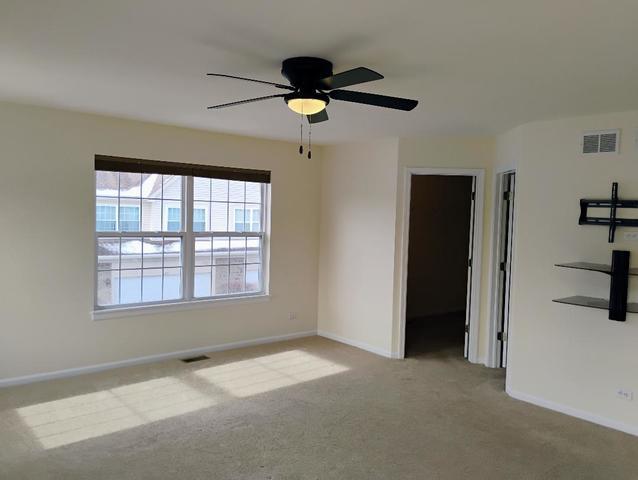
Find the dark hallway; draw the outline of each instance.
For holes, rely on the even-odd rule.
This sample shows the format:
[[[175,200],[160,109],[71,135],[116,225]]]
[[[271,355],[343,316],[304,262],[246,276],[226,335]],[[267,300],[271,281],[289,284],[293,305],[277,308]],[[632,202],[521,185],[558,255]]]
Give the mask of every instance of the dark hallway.
[[[409,320],[406,325],[406,356],[412,357],[421,356],[453,357],[463,356],[464,338],[465,311],[419,318]]]

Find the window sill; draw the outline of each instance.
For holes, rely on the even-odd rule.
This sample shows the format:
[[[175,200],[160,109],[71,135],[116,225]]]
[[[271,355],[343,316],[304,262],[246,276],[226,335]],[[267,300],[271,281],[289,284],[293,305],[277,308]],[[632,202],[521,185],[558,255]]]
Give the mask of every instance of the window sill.
[[[190,310],[233,305],[269,302],[271,297],[269,294],[258,294],[250,296],[232,297],[187,301],[150,305],[145,305],[129,307],[114,308],[99,310],[95,310],[91,312],[92,320],[97,321],[115,318],[123,318],[128,317]]]

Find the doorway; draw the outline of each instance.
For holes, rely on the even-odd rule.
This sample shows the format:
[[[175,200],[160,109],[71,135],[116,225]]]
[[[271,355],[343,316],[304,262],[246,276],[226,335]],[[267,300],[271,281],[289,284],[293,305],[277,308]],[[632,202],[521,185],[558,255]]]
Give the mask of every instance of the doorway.
[[[406,178],[406,224],[404,228],[404,279],[402,316],[403,320],[403,356],[437,355],[465,357],[475,362],[477,337],[478,315],[478,305],[472,300],[478,297],[480,262],[476,262],[480,256],[480,223],[475,219],[482,218],[480,210],[483,187],[482,170],[411,169]]]

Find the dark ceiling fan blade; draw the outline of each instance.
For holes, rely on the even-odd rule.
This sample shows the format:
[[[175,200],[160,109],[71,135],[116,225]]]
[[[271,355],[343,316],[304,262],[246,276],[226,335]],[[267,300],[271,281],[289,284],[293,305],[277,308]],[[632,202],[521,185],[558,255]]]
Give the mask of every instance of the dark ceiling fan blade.
[[[222,104],[207,107],[207,109],[217,109],[229,107],[243,104],[255,102],[269,99],[276,98],[284,97],[286,94],[277,94],[275,95],[271,95],[259,97],[243,100]]]
[[[294,91],[295,90],[292,86],[277,83],[248,78],[223,74],[211,73],[207,73],[208,76],[213,76],[226,78],[237,79],[257,83],[269,85],[274,86],[278,88],[283,89]]]
[[[342,90],[334,90],[328,93],[331,99],[352,102],[407,111],[414,109],[417,105],[419,101],[408,99],[381,95],[354,91]]]
[[[307,115],[308,123],[313,124],[323,122],[328,120],[329,118],[326,109],[323,110],[313,115]]]
[[[383,79],[383,75],[365,67],[360,67],[342,72],[322,79],[317,82],[317,88],[324,90],[329,90],[346,87],[354,85],[368,82]]]

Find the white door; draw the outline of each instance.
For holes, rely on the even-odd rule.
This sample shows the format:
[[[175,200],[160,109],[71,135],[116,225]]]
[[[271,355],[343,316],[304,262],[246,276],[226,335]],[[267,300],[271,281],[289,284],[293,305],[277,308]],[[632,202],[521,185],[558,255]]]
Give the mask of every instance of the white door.
[[[502,175],[502,188],[503,196],[500,213],[499,271],[498,292],[498,320],[497,343],[497,351],[499,366],[505,368],[507,364],[508,342],[510,307],[511,275],[513,235],[514,211],[515,173],[511,172]]]
[[[467,274],[467,288],[466,309],[465,328],[464,351],[464,357],[468,358],[469,354],[471,309],[472,303],[472,283],[474,240],[475,223],[476,201],[476,178],[474,175],[472,178],[471,203],[471,213],[469,239],[468,263]]]

